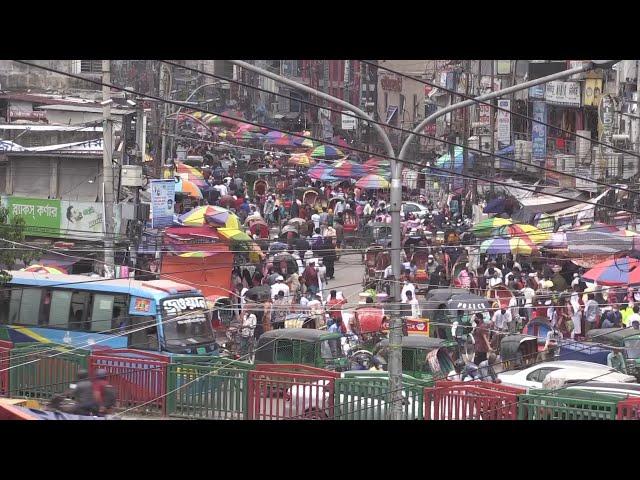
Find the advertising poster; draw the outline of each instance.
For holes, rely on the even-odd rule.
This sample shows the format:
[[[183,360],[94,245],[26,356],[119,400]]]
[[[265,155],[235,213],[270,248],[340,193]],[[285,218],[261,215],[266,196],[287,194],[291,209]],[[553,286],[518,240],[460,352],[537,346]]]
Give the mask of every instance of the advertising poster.
[[[39,199],[8,196],[6,199],[6,207],[8,210],[8,218],[11,222],[15,217],[20,216],[25,220],[26,225],[25,234],[31,236],[56,237],[60,236],[61,201],[56,199]]]
[[[175,195],[175,183],[174,179],[164,180],[155,179],[151,181],[151,197],[152,219],[152,228],[159,228],[171,226],[173,222]]]
[[[532,158],[540,163],[544,161],[546,156],[547,126],[538,123],[532,122]],[[533,118],[535,120],[547,123],[547,107],[545,102],[535,101],[537,102],[533,102]]]
[[[501,147],[511,145],[511,123],[510,125],[511,120],[510,113],[502,110],[497,110],[497,139]],[[498,107],[508,110],[510,110],[511,102],[510,100],[498,100]]]
[[[61,210],[60,229],[62,235],[75,238],[102,238],[104,231],[104,217],[101,203],[66,200],[61,202]]]

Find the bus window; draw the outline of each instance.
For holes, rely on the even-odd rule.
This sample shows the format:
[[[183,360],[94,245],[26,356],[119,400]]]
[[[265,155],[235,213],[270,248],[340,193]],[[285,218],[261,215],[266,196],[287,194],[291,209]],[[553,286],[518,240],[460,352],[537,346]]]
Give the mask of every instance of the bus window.
[[[89,330],[89,325],[87,321],[90,296],[90,292],[82,292],[76,291],[72,293],[69,326],[70,329],[76,331],[85,331]]]
[[[72,291],[57,290],[52,293],[49,317],[49,326],[54,327],[67,328],[69,323],[69,315],[71,303]]]
[[[128,344],[128,348],[151,350],[158,351],[158,337],[157,328],[154,316],[135,316],[131,318],[131,325],[130,329],[133,331],[129,334]]]
[[[20,303],[20,309],[17,323],[27,325],[31,325],[36,326],[38,323],[40,308],[42,297],[42,290],[39,288],[23,288]]]
[[[14,324],[18,322],[19,316],[20,305],[22,293],[22,288],[13,288],[11,291],[10,305],[9,312],[9,323]]]
[[[46,326],[48,324],[49,320],[51,304],[52,294],[52,289],[45,289],[43,295],[42,302],[40,307],[39,314],[38,325],[42,326]]]
[[[11,293],[11,289],[4,289],[0,291],[0,324],[7,324],[9,320],[9,306]]]
[[[94,332],[100,332],[107,331],[112,329],[112,324],[114,305],[114,295],[94,294],[93,297],[93,306],[91,318],[91,326],[90,330]]]

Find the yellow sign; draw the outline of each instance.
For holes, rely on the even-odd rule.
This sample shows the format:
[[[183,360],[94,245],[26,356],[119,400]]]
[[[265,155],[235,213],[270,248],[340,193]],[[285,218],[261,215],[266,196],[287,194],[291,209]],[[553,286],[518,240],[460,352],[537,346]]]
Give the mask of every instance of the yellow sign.
[[[602,79],[589,79],[589,78],[585,80],[584,96],[583,103],[584,106],[598,106],[602,90]]]

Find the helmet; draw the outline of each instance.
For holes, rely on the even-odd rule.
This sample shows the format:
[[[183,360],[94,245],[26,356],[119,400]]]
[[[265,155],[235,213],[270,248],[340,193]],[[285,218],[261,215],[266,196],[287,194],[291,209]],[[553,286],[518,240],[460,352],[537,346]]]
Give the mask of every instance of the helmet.
[[[97,378],[95,379],[100,379],[100,380],[108,378],[107,377],[107,371],[104,369],[98,369],[95,376]]]
[[[87,370],[85,369],[79,369],[77,372],[77,379],[80,380],[85,380],[89,378],[89,374]]]

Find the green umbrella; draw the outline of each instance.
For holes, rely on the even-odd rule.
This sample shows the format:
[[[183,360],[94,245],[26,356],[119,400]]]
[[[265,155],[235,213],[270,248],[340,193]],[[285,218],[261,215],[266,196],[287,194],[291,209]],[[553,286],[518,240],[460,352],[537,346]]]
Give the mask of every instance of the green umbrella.
[[[486,236],[490,236],[493,230],[499,227],[513,224],[512,220],[498,217],[494,217],[483,220],[472,227],[471,232],[480,237]]]

